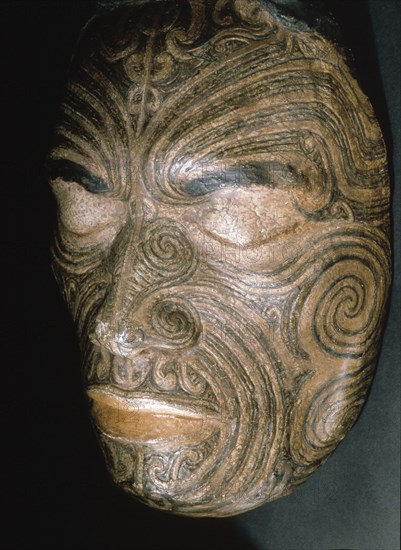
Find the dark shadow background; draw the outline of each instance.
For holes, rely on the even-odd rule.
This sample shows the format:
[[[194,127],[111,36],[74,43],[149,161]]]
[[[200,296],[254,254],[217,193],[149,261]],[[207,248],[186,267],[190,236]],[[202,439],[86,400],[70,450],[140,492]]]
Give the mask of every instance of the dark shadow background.
[[[195,520],[167,515],[141,506],[112,485],[91,428],[80,379],[78,346],[73,328],[50,271],[50,243],[55,214],[54,205],[41,168],[49,144],[57,106],[61,98],[68,62],[80,28],[91,13],[90,3],[80,1],[13,0],[1,2],[2,59],[0,69],[3,96],[1,104],[2,202],[4,277],[2,301],[2,372],[11,376],[1,384],[3,483],[3,512],[2,546],[7,549],[48,549],[73,550],[225,548],[252,550],[391,550],[399,549],[400,365],[400,191],[401,187],[400,130],[400,2],[396,0],[341,0],[330,2],[341,24],[346,43],[352,47],[362,86],[373,102],[388,145],[394,188],[394,212],[395,274],[391,304],[379,366],[368,403],[355,427],[329,460],[297,493],[238,517],[221,520]],[[4,199],[4,191],[17,192],[8,203]]]

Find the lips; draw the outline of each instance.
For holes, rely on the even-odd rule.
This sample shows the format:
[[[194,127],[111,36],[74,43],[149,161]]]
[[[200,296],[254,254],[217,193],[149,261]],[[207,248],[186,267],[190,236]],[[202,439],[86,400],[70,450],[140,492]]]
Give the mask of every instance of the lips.
[[[92,403],[91,411],[94,422],[105,435],[123,441],[166,449],[178,448],[195,444],[206,439],[219,429],[222,423],[221,415],[212,404],[204,400],[184,399],[165,395],[142,392],[128,392],[109,386],[93,386],[88,389],[87,393]]]

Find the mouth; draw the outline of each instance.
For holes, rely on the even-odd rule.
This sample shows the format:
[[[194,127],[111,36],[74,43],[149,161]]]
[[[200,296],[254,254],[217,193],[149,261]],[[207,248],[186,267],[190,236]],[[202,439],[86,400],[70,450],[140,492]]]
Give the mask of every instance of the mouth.
[[[87,394],[91,401],[91,412],[94,422],[103,433],[109,437],[123,441],[170,450],[190,446],[206,439],[221,428],[223,421],[220,413],[214,404],[204,400],[197,400],[181,398],[177,400],[177,396],[161,395],[145,392],[128,392],[109,386],[93,386],[88,389]]]

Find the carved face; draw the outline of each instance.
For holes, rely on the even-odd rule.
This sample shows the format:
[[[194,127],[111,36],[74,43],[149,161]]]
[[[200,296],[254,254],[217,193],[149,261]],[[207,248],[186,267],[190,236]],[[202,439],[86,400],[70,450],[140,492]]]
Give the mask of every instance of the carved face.
[[[51,157],[52,184],[59,206],[59,222],[54,247],[54,270],[79,330],[92,417],[112,476],[119,485],[151,505],[187,515],[233,515],[289,493],[324,461],[354,423],[362,407],[373,373],[389,280],[388,187],[384,146],[370,106],[334,47],[315,33],[300,31],[253,1],[238,0],[206,4],[201,0],[157,5],[146,8],[125,7],[93,20],[87,29],[74,64]]]

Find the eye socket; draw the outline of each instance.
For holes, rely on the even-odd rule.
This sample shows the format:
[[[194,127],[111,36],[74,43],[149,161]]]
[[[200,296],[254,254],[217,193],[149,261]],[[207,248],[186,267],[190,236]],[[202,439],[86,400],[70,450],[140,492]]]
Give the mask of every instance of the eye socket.
[[[112,191],[112,188],[101,178],[93,174],[84,167],[67,159],[50,159],[47,164],[48,176],[50,181],[58,179],[68,182],[74,182],[85,188],[88,192],[96,194],[102,194]]]
[[[111,242],[115,237],[127,219],[128,207],[127,202],[99,194],[95,194],[88,191],[81,185],[75,182],[67,182],[58,178],[50,182],[57,201],[59,210],[59,225],[62,233],[67,232],[69,237],[79,239],[84,244],[104,242]]]

